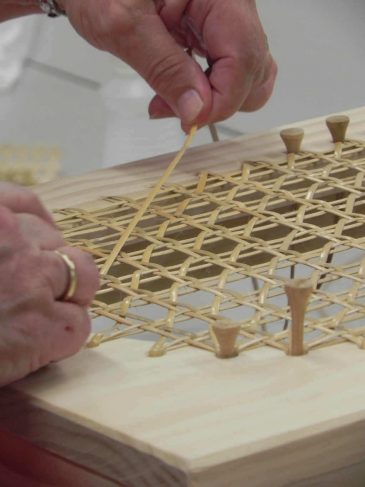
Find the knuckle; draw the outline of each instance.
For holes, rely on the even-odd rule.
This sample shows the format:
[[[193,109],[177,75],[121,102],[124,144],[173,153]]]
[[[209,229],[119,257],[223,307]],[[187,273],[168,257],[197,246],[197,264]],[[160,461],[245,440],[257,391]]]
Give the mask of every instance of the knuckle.
[[[40,202],[38,198],[34,192],[27,188],[14,185],[11,189],[11,191],[17,199],[21,200],[21,202],[31,205],[40,204]]]
[[[111,15],[106,22],[103,22],[101,27],[100,36],[104,39],[115,39],[115,34],[117,33],[122,36],[130,35],[131,31],[133,27],[132,22],[126,19],[121,20],[121,19],[114,17],[116,16]]]
[[[27,200],[29,202],[33,204],[41,205],[40,199],[38,197],[35,193],[29,190],[27,190],[23,193],[24,195],[24,196]]]
[[[110,44],[113,44],[123,38],[130,38],[135,32],[137,23],[136,20],[137,14],[133,6],[132,2],[126,0],[122,5],[121,2],[111,2],[107,11],[103,13],[103,16],[98,24],[98,28],[94,30],[93,34],[96,38],[99,45],[104,46],[108,51]]]
[[[162,93],[166,93],[170,88],[173,82],[176,89],[176,83],[180,78],[180,74],[183,68],[181,60],[177,58],[175,54],[170,53],[152,61],[149,67],[146,77],[147,82],[158,92]]]
[[[48,221],[53,227],[54,225],[51,215],[49,214],[41,201],[35,193],[29,189],[13,185],[1,185],[0,190],[0,204],[17,213],[21,213],[34,214],[39,216],[44,220]]]

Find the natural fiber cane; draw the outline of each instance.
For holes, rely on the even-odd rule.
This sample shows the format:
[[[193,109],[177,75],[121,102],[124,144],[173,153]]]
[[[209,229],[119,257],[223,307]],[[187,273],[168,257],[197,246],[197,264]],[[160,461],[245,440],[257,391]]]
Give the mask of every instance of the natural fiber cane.
[[[217,350],[216,338],[212,330],[218,324],[228,320],[240,326],[235,349],[241,353],[260,346],[273,347],[288,354],[292,313],[287,302],[285,283],[292,279],[310,279],[314,289],[305,314],[303,335],[306,351],[347,341],[363,348],[365,341],[365,191],[365,142],[345,139],[340,150],[318,153],[305,149],[294,155],[290,168],[286,154],[276,161],[241,161],[241,167],[232,172],[203,173],[185,184],[166,184],[165,178],[147,200],[118,197],[104,198],[94,210],[68,209],[59,212],[59,223],[69,244],[83,249],[90,253],[104,273],[102,286],[90,308],[97,324],[103,317],[103,329],[92,338],[90,345],[94,346],[103,342],[137,334],[147,334],[155,337],[156,345],[152,346],[151,355],[159,356],[182,347],[191,346],[213,353]]]

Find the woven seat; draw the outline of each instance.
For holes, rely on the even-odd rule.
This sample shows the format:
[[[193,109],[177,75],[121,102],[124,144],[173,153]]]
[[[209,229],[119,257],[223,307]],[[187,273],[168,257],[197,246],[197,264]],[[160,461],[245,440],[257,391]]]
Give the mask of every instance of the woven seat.
[[[363,182],[365,167],[365,144],[357,141],[345,141],[340,154],[335,150],[324,153],[300,152],[289,167],[287,158],[271,162],[244,161],[235,173],[202,173],[197,179],[186,184],[173,184],[164,186],[130,236],[108,272],[92,305],[92,313],[99,331],[90,339],[89,346],[96,346],[103,342],[136,334],[145,334],[146,338],[156,340],[150,355],[155,356],[186,346],[193,346],[213,353],[218,348],[212,329],[216,323],[227,322],[240,326],[236,349],[240,352],[263,346],[274,347],[288,353],[288,324],[291,318],[284,288],[286,282],[292,278],[309,279],[314,289],[306,315],[304,340],[307,350],[349,341],[363,348],[365,332],[365,284],[364,277],[365,237],[365,200]],[[97,210],[68,209],[59,211],[59,224],[68,242],[89,252],[101,269],[120,237],[144,201],[113,197],[99,201]]]

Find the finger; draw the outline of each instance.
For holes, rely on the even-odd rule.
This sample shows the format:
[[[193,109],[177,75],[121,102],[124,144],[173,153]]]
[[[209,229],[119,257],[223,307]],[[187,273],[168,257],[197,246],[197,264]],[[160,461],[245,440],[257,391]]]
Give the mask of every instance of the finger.
[[[137,24],[133,26],[131,34],[129,31],[128,44],[120,33],[114,37],[120,39],[114,53],[123,59],[144,77],[157,94],[163,99],[175,114],[186,124],[192,124],[205,117],[210,110],[211,104],[211,91],[208,80],[198,63],[191,59],[176,42],[169,33],[159,16],[157,14],[140,16]],[[155,117],[152,111],[151,118]]]
[[[65,254],[71,259],[75,266],[76,277],[77,279],[75,293],[68,301],[84,306],[88,306],[94,298],[95,294],[99,287],[99,274],[92,257],[88,254],[78,249],[69,247],[61,247],[56,250]],[[62,300],[70,286],[70,281],[71,277],[69,269],[62,257],[56,253],[51,251],[42,251],[43,267],[43,271],[47,280],[48,284],[51,288],[53,295],[56,300]]]
[[[56,226],[51,215],[34,193],[28,189],[11,183],[4,182],[0,182],[0,205],[5,206],[16,213],[31,213],[46,221],[54,227]]]
[[[248,86],[246,92],[248,93],[238,110],[248,112],[257,110],[264,106],[271,97],[274,87],[277,74],[277,66],[271,55],[265,67],[265,74],[262,79],[252,85],[250,91]],[[162,98],[157,95],[151,100],[149,107],[149,111],[151,119],[161,119],[175,116],[172,110]],[[234,106],[232,110],[236,110]]]
[[[48,346],[50,351],[47,362],[61,360],[70,356],[78,352],[85,343],[90,333],[91,327],[91,320],[87,311],[85,308],[72,303],[55,302],[54,306],[54,310],[52,327],[49,331],[49,341]]]
[[[250,94],[252,89],[261,77],[265,66],[268,51],[266,38],[262,28],[253,2],[232,1],[232,8],[225,8],[223,2],[215,2],[209,11],[199,7],[198,2],[191,2],[188,7],[187,14],[195,31],[202,33],[205,48],[211,64],[211,69],[208,76],[212,91],[212,107],[208,117],[203,122],[210,123],[226,119],[240,109]],[[216,34],[219,28],[219,36]]]
[[[200,32],[195,29],[193,24],[185,13],[191,0],[155,0],[156,8],[161,19],[169,32],[178,43],[184,47],[202,56],[206,56],[206,52],[204,48],[204,39]]]
[[[223,56],[214,61],[212,55],[209,56],[210,66],[207,72],[212,89],[213,98],[212,109],[205,123],[210,123],[225,119],[232,115],[239,110],[256,110],[263,106],[270,97],[273,89],[277,70],[275,62],[267,50],[263,35],[263,54],[260,60],[248,51],[242,50],[242,54],[235,56],[233,46],[227,50],[228,55]],[[156,95],[149,104],[149,111],[151,118],[166,118],[174,115],[169,106],[160,96]],[[215,44],[210,52],[217,54],[217,48]],[[190,124],[182,123],[183,127],[188,130]],[[223,49],[230,45],[225,42]],[[238,38],[233,43],[238,44]]]
[[[156,95],[151,101],[149,105],[148,111],[151,119],[160,119],[164,118],[175,117],[176,116],[173,111],[167,103],[158,95]]]
[[[1,337],[1,347],[0,362],[2,367],[0,371],[0,384],[6,384],[19,379],[53,361],[61,360],[79,351],[89,336],[91,325],[91,321],[86,308],[70,303],[51,302],[45,293],[40,294],[35,293],[33,297],[20,301],[20,305],[12,318],[5,316],[5,324],[11,324],[0,329]]]
[[[208,117],[204,122],[211,123],[227,119],[239,110],[248,96],[251,90],[253,82],[253,77],[251,73],[247,72],[243,73],[241,64],[243,65],[245,61],[240,62],[232,58],[227,57],[214,61],[209,79],[212,87],[212,107]]]
[[[190,0],[163,0],[163,4],[161,0],[155,0],[157,9],[159,14],[167,28],[171,30],[178,26],[185,11],[188,5]]]
[[[264,106],[271,96],[273,91],[277,74],[277,66],[275,62],[271,56],[270,56],[265,69],[265,74],[263,80],[253,86],[250,93],[239,110],[248,112],[257,110]]]
[[[51,250],[65,246],[65,242],[61,234],[53,225],[33,214],[24,214],[17,214],[17,218],[20,230],[25,240],[34,244],[41,250]]]

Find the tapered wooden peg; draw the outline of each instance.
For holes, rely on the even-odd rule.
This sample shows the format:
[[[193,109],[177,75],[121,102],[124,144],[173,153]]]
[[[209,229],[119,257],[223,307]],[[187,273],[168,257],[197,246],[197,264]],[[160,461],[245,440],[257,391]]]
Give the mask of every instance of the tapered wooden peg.
[[[165,339],[164,337],[160,337],[160,338],[151,348],[148,353],[148,356],[153,358],[160,357],[164,356],[166,353]]]
[[[290,128],[281,130],[280,135],[284,143],[287,150],[288,156],[288,163],[289,167],[293,167],[295,160],[295,155],[299,153],[301,148],[301,144],[304,136],[304,130],[300,128]]]
[[[295,154],[299,153],[301,148],[301,144],[303,140],[304,134],[304,130],[301,128],[290,128],[281,130],[280,135],[286,147],[288,154]]]
[[[289,344],[288,355],[295,356],[305,355],[306,351],[304,340],[304,329],[305,315],[307,308],[309,299],[313,291],[313,285],[310,279],[292,279],[285,284],[285,291],[288,298],[288,302],[291,312],[291,316],[292,320],[289,332]]]
[[[326,119],[326,123],[329,130],[332,136],[333,141],[335,144],[335,157],[340,158],[342,154],[343,144],[346,138],[346,133],[349,123],[350,119],[345,115],[337,115],[335,116],[331,116]]]
[[[95,334],[90,338],[86,344],[86,347],[89,348],[95,348],[97,347],[103,342],[104,336],[102,333],[98,333],[96,334]]]
[[[236,357],[238,353],[236,346],[236,341],[238,334],[240,330],[240,326],[236,324],[229,321],[222,321],[214,324],[212,328],[218,343],[218,349],[216,352],[216,356],[223,359]]]
[[[334,143],[340,142],[344,142],[346,137],[346,133],[350,120],[348,116],[344,115],[334,115],[336,116],[331,116],[326,119],[326,123],[329,130],[331,134]]]

